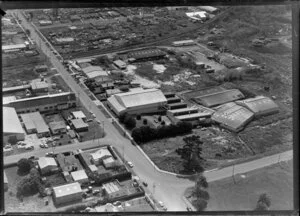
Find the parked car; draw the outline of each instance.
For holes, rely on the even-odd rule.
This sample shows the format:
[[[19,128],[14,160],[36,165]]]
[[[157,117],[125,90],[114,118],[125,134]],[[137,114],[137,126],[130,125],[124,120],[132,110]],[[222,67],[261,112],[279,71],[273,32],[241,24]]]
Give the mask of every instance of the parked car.
[[[144,181],[142,182],[145,187],[149,186],[148,185],[147,182]]]
[[[95,190],[91,193],[93,193],[93,195],[99,194],[100,192],[100,190]]]
[[[130,166],[129,167],[133,168],[133,163],[129,161],[126,163]]]
[[[34,146],[26,146],[25,149],[28,150],[33,150],[34,148]]]
[[[45,148],[45,144],[41,143],[43,144],[40,144],[41,149],[42,148]]]
[[[53,157],[55,155],[54,152],[49,152],[44,155],[48,157]]]

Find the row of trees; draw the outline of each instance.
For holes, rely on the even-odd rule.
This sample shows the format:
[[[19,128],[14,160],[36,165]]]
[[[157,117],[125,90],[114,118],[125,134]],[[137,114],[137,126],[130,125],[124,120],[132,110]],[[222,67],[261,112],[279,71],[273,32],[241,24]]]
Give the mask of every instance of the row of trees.
[[[144,143],[152,140],[159,139],[167,137],[171,137],[183,134],[190,133],[192,130],[192,124],[191,124],[187,122],[180,122],[175,125],[171,125],[173,124],[167,126],[163,125],[161,127],[157,128],[152,128],[148,126],[143,126],[139,128],[135,128],[132,132],[132,136],[134,140],[138,143]]]

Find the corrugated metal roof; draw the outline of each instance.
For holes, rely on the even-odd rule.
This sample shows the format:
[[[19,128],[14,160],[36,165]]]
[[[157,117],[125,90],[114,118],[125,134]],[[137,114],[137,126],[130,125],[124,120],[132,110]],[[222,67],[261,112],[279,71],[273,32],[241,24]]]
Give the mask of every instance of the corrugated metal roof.
[[[279,108],[277,104],[271,99],[267,97],[263,96],[258,96],[254,98],[245,99],[247,100],[236,101],[236,103],[247,108],[256,114],[265,114],[272,113],[276,111],[279,111]]]
[[[141,58],[148,58],[162,56],[166,55],[163,51],[156,49],[150,49],[146,50],[143,50],[131,52],[128,54],[128,58],[140,59]]]
[[[198,109],[197,108],[193,108],[187,107],[189,108],[183,108],[179,109],[169,110],[167,111],[173,114],[175,114],[185,112],[193,112],[197,111],[198,113]]]
[[[193,118],[199,118],[208,117],[212,115],[209,113],[191,113],[193,114],[189,114],[177,116],[174,117],[177,118],[179,120],[187,120]]]
[[[54,158],[50,157],[39,157],[38,164],[40,168],[41,169],[45,168],[49,166],[57,166],[57,164]]]
[[[53,94],[27,98],[19,99],[15,101],[8,103],[7,106],[14,107],[16,110],[21,109],[25,109],[31,107],[42,106],[50,104],[56,104],[65,103],[68,101],[76,102],[76,97],[75,93],[71,92],[62,92],[64,93]]]
[[[80,193],[82,192],[82,190],[79,183],[77,182],[73,182],[75,183],[72,183],[55,187],[53,187],[53,190],[56,198],[61,197],[63,197],[69,195]]]
[[[174,41],[173,44],[177,44],[188,43],[194,43],[194,40],[182,40],[180,41]]]
[[[120,105],[126,108],[153,104],[158,103],[163,103],[167,102],[167,100],[161,91],[162,90],[154,89],[145,89],[147,90],[142,90],[118,94],[111,96],[116,98]]]
[[[200,96],[195,97],[194,100],[199,103],[200,103],[205,106],[210,107],[216,106],[222,104],[233,101],[241,99],[245,98],[244,97],[244,95],[237,89],[232,89],[230,90],[226,90],[219,92],[217,92]]]
[[[15,44],[11,45],[2,45],[2,50],[6,50],[21,49],[26,48],[26,45],[24,44]]]
[[[213,120],[217,122],[231,130],[236,131],[236,132],[242,129],[247,123],[253,119],[254,115],[252,112],[242,106],[236,105],[230,106],[232,105],[231,103],[228,107],[225,103],[225,108],[221,108],[212,115],[212,120]]]
[[[23,130],[22,126],[18,117],[15,109],[10,107],[3,107],[3,132],[6,133],[18,133],[25,134],[24,130]]]

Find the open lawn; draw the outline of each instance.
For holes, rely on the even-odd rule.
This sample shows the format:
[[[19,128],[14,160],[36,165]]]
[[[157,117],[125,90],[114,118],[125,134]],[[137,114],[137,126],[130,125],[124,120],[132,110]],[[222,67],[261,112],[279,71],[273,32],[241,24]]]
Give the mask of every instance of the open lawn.
[[[15,167],[11,167],[6,169],[5,170],[8,180],[8,191],[4,193],[5,211],[8,212],[53,212],[57,209],[53,206],[52,198],[48,196],[49,204],[50,205],[46,206],[45,207],[43,199],[39,197],[39,193],[32,196],[26,197],[24,197],[23,202],[19,201],[17,197],[16,196],[16,190],[17,184],[23,177],[17,174],[18,167],[17,169],[16,165]]]
[[[229,178],[209,183],[209,187],[208,191],[210,195],[210,199],[206,210],[211,211],[229,211],[254,210],[259,196],[263,193],[267,193],[271,199],[271,203],[270,210],[289,210],[293,209],[293,164],[291,160],[287,162],[282,162],[278,164],[244,174],[244,176],[238,174],[235,178],[237,184],[234,184],[233,179]],[[190,189],[185,193],[189,194]]]

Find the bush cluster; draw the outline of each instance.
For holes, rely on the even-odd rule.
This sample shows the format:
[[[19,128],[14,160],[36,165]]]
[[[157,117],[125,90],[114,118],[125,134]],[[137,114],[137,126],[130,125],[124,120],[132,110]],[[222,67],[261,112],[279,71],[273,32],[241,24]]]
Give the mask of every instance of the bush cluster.
[[[163,126],[156,129],[152,128],[148,126],[143,126],[139,128],[135,128],[132,132],[132,136],[134,140],[138,143],[144,143],[152,140],[159,139],[167,137],[171,137],[191,132],[193,127],[191,123],[185,122],[180,122],[175,125]]]

